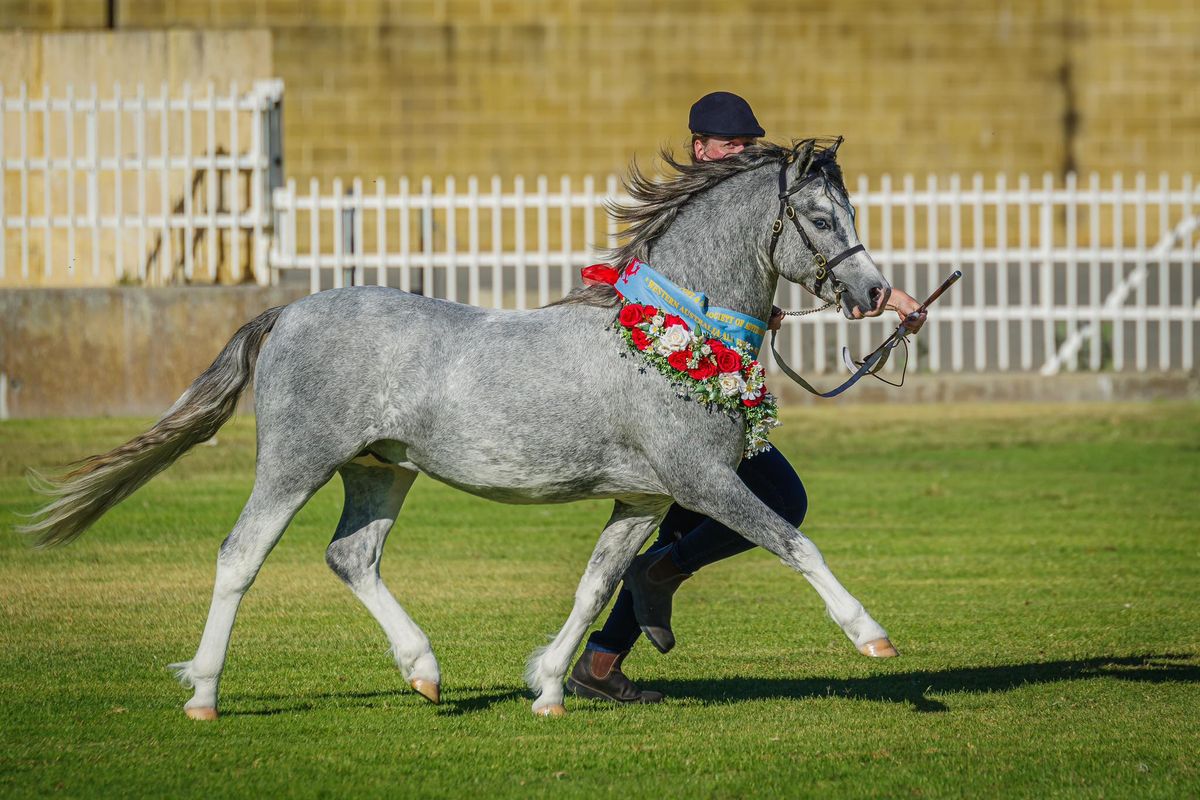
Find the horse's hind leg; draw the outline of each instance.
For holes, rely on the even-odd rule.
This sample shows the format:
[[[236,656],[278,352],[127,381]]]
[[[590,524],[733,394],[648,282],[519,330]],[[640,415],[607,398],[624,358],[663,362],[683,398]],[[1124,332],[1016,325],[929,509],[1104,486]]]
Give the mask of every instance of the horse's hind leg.
[[[670,504],[669,498],[645,497],[636,506],[622,501],[616,502],[613,514],[600,537],[577,589],[573,608],[565,624],[549,645],[534,652],[527,663],[526,681],[538,696],[533,705],[533,712],[543,716],[558,716],[564,714],[563,691],[566,673],[584,635],[611,597],[618,583],[641,547],[665,514]]]
[[[396,662],[404,677],[416,691],[434,703],[439,702],[440,672],[428,638],[402,608],[381,580],[379,566],[385,541],[417,473],[384,464],[367,464],[360,460],[344,465],[340,470],[345,489],[344,509],[335,534],[326,552],[327,564],[348,586],[378,621],[389,639]]]
[[[328,478],[328,474],[317,470],[281,469],[276,461],[260,461],[254,489],[233,529],[220,547],[210,610],[197,652],[191,661],[171,665],[182,683],[194,688],[194,696],[184,705],[188,716],[194,719],[211,720],[217,717],[218,688],[232,629],[241,599],[254,581],[264,561],[297,511]]]

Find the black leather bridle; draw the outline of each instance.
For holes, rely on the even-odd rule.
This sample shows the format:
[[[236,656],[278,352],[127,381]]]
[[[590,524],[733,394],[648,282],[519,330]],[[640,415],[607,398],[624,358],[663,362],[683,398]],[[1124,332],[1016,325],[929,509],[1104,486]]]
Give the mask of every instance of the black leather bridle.
[[[769,258],[773,263],[775,251],[784,228],[784,218],[790,219],[805,246],[813,256],[817,266],[816,281],[812,292],[818,296],[825,281],[831,278],[836,300],[824,308],[841,305],[841,294],[845,287],[833,272],[834,268],[848,258],[866,250],[861,243],[847,249],[831,259],[827,259],[815,246],[799,221],[799,215],[788,199],[814,181],[825,176],[820,172],[809,175],[814,150],[809,150],[806,162],[800,170],[797,183],[787,187],[787,172],[807,143],[802,142],[795,145],[788,155],[782,159],[778,176],[780,209],[772,226],[772,235],[769,247]],[[906,319],[874,350],[858,363],[852,359],[847,348],[843,348],[843,361],[852,374],[844,383],[834,389],[823,392],[814,387],[788,365],[776,347],[776,331],[771,331],[770,347],[776,364],[784,374],[810,393],[825,398],[832,398],[842,393],[868,374],[892,385],[903,385],[903,372],[899,384],[888,381],[878,375],[887,362],[893,349],[902,344],[906,349],[905,370],[907,366],[907,336],[909,332]],[[918,316],[962,275],[956,270],[926,301],[913,316]],[[842,140],[841,136],[830,149],[836,151]]]
[[[779,193],[779,211],[772,225],[772,234],[768,254],[772,261],[784,227],[784,218],[790,219],[803,243],[813,256],[817,269],[813,293],[819,297],[824,281],[832,277],[838,304],[844,287],[833,272],[834,268],[848,258],[866,250],[861,243],[850,248],[829,259],[816,247],[800,222],[799,215],[789,199],[812,182],[824,177],[823,173],[808,174],[814,156],[811,149],[795,185],[787,187],[787,171],[796,160],[804,143],[795,145],[789,154],[782,159],[778,175]],[[836,150],[843,138],[839,137],[831,149]]]

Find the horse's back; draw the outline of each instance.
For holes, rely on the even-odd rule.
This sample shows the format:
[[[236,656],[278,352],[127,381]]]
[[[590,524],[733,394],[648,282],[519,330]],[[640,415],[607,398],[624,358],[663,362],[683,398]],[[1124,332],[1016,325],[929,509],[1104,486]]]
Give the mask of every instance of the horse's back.
[[[417,443],[436,437],[457,442],[470,435],[485,448],[490,441],[506,449],[531,440],[528,424],[552,425],[555,417],[572,416],[608,393],[601,384],[613,378],[599,364],[616,353],[605,325],[606,309],[557,307],[528,311],[484,309],[381,287],[357,287],[313,294],[285,308],[260,356],[256,372],[256,411],[260,417],[275,418],[291,427],[304,420],[334,422],[353,428],[360,438],[385,438]]]
[[[696,404],[678,402],[669,384],[628,355],[619,337],[610,330],[613,309],[582,305],[562,305],[527,311],[483,309],[382,288],[364,287],[317,294],[296,302],[283,313],[259,361],[256,404],[261,434],[274,432],[287,449],[305,438],[350,458],[375,441],[394,459],[469,491],[503,500],[541,502],[634,492],[661,492],[646,458],[649,449],[660,450],[659,438],[671,446],[688,446],[671,431],[689,432],[690,444],[701,444],[704,429],[719,442],[729,437],[728,420],[701,411]]]

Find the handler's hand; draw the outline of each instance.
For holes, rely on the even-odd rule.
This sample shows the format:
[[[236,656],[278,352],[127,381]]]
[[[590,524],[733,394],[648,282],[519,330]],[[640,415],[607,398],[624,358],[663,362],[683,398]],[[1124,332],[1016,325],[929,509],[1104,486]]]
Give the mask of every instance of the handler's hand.
[[[906,293],[894,287],[886,307],[897,312],[908,331],[914,333],[920,330],[926,320],[927,312],[923,311],[917,313],[920,308],[920,303]]]
[[[781,329],[782,323],[785,315],[782,309],[773,305],[772,308],[772,312],[768,322],[768,329],[772,331],[777,331]]]

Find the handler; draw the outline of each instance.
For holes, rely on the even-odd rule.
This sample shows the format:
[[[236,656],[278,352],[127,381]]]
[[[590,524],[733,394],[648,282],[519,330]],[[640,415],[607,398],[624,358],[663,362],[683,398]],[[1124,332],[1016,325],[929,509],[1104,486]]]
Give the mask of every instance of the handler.
[[[662,701],[662,693],[637,688],[622,672],[622,663],[642,631],[638,619],[649,628],[648,637],[664,653],[675,643],[670,628],[672,596],[681,583],[702,567],[753,548],[754,544],[729,528],[676,504],[671,507],[661,523],[656,543],[632,563],[612,611],[601,629],[591,634],[584,651],[567,680],[567,689],[577,696],[621,703],[652,703]],[[732,93],[715,92],[702,97],[690,109],[689,126],[692,133],[691,152],[694,161],[713,161],[736,155],[765,134],[746,100]],[[797,526],[805,519],[808,498],[800,478],[781,452],[775,447],[742,461],[736,473],[753,493],[784,519]],[[904,318],[919,308],[919,303],[903,292],[894,288],[888,306]],[[768,328],[778,331],[783,319],[783,311],[774,307]],[[918,330],[923,316],[909,327]]]

